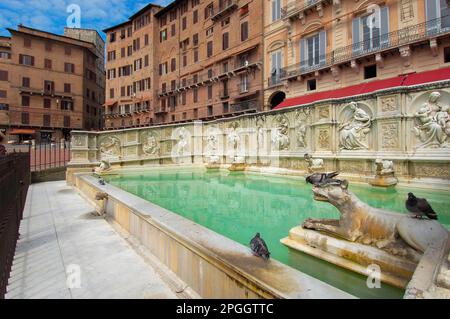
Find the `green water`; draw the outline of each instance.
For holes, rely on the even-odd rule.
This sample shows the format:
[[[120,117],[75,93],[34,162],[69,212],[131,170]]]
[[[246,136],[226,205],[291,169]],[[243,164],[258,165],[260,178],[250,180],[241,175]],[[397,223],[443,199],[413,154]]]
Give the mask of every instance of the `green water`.
[[[108,182],[122,189],[154,203],[193,221],[242,244],[247,245],[256,232],[260,232],[271,252],[271,257],[301,271],[361,298],[402,298],[403,290],[384,284],[378,289],[369,289],[366,285],[366,277],[333,265],[329,263],[288,248],[280,243],[280,239],[286,237],[291,228],[300,224],[308,217],[319,218],[339,218],[337,208],[327,203],[312,200],[311,185],[306,184],[304,180],[247,173],[222,171],[208,172],[200,170],[179,171],[155,171],[138,174],[119,175],[107,178]],[[373,206],[400,212],[405,212],[404,203],[408,189],[394,188],[387,189],[355,184],[349,188],[360,198]],[[450,215],[446,206],[450,197],[448,193],[423,190],[413,190],[417,196],[427,198],[439,216],[440,221],[447,226],[450,222]]]

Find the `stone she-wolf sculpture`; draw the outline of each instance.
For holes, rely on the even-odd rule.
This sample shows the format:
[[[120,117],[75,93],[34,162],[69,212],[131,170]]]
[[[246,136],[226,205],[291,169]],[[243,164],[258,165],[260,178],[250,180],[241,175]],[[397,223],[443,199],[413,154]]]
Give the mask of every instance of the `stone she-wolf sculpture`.
[[[340,214],[340,219],[308,219],[302,224],[303,228],[321,231],[346,240],[376,247],[392,254],[406,257],[414,260],[429,248],[444,240],[448,242],[448,231],[438,222],[434,220],[420,220],[412,218],[407,214],[403,214],[372,207],[362,201],[348,189],[348,183],[341,180],[331,179],[325,183],[313,185],[314,200],[327,201],[338,209]]]
[[[450,284],[449,255],[450,245],[449,232],[436,220],[412,218],[409,214],[397,213],[369,206],[348,190],[348,181],[331,178],[322,183],[315,183],[313,187],[314,199],[328,202],[337,208],[340,214],[340,219],[306,219],[301,227],[295,227],[290,230],[289,236],[281,240],[285,245],[323,259],[345,268],[367,275],[367,267],[374,264],[380,267],[382,281],[406,289],[404,298],[450,298]]]
[[[109,161],[107,160],[101,160],[101,165],[100,163],[99,167],[95,168],[94,172],[97,174],[100,174],[108,171],[111,170],[111,166]]]

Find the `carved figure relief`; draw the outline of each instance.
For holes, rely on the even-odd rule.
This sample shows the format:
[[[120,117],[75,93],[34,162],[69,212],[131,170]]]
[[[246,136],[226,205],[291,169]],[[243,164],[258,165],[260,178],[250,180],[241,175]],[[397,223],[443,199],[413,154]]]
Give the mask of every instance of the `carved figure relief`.
[[[365,140],[367,135],[370,131],[371,125],[371,119],[369,115],[361,108],[360,108],[356,102],[350,102],[346,108],[350,111],[348,115],[344,118],[344,122],[339,125],[339,129],[340,133],[339,138],[339,143],[340,149],[347,150],[357,150],[368,149],[368,146]]]
[[[73,146],[79,147],[84,146],[84,144],[85,136],[78,135],[74,135],[72,140]]]
[[[271,140],[272,144],[272,147],[277,150],[285,150],[289,148],[289,143],[290,143],[288,134],[289,132],[289,124],[287,118],[284,116],[280,116],[275,119],[275,123],[276,127],[272,130],[272,136]]]
[[[234,123],[231,123],[228,129],[227,140],[227,150],[228,156],[233,158],[236,155],[237,151],[240,141],[240,137],[238,133],[238,128],[239,124],[236,122],[232,122]]]
[[[432,92],[429,97],[427,102],[423,104],[415,114],[416,124],[413,130],[414,133],[421,143],[416,147],[421,148],[437,148],[448,147],[448,143],[450,136],[450,114],[449,116],[450,109],[449,105],[442,105],[439,100],[442,95],[438,92]]]
[[[387,97],[381,100],[381,111],[384,112],[393,112],[397,110],[396,99],[394,96],[390,96],[392,97]]]
[[[190,135],[188,131],[184,127],[180,127],[180,128],[175,129],[173,134],[173,138],[177,139],[178,141],[174,147],[172,151],[176,155],[180,156],[189,155],[189,149],[190,143],[189,139]]]
[[[381,145],[383,149],[394,149],[399,147],[399,135],[398,128],[397,124],[393,123],[389,123],[391,124],[385,124],[381,125],[381,139],[382,143]]]
[[[121,144],[120,139],[116,136],[106,136],[108,137],[103,138],[100,144],[99,150],[102,155],[111,156],[120,156],[121,152]]]
[[[264,148],[265,140],[265,128],[264,130],[265,118],[262,116],[258,116],[256,119],[257,137],[257,142],[259,151],[260,150]]]
[[[146,131],[148,132],[144,132],[141,136],[142,145],[142,149],[143,153],[150,155],[154,155],[159,153],[160,149],[160,147],[158,143],[157,138],[155,133],[151,131]]]

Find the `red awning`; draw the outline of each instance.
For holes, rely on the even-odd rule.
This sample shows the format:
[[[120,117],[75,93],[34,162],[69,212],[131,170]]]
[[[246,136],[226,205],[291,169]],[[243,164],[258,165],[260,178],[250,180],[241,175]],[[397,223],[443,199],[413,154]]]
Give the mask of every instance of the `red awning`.
[[[279,109],[294,106],[298,106],[324,100],[341,98],[364,94],[370,93],[389,88],[411,86],[426,83],[446,80],[450,80],[450,68],[441,69],[411,74],[402,75],[395,77],[346,87],[334,90],[319,92],[291,98],[285,100],[273,109]]]
[[[31,129],[13,129],[8,133],[11,135],[15,135],[26,134],[30,135],[35,134],[35,130]]]

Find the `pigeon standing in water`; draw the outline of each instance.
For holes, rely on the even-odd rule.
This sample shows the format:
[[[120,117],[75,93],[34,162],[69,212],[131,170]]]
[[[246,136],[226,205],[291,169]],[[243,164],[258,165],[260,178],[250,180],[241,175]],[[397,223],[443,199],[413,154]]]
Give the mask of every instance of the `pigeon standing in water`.
[[[412,192],[408,193],[408,198],[405,203],[407,210],[411,212],[416,214],[415,217],[418,218],[422,218],[423,215],[426,215],[429,219],[433,219],[437,220],[437,214],[432,208],[425,198],[417,198]]]
[[[330,181],[340,173],[336,172],[326,173],[315,173],[308,176],[307,175],[306,182],[307,182],[314,185],[319,185],[327,182]]]
[[[256,233],[255,237],[250,241],[250,247],[255,256],[261,257],[266,260],[270,258],[270,253],[264,240],[260,237],[260,233]]]
[[[99,184],[101,185],[105,185],[105,181],[101,178],[99,180]]]

